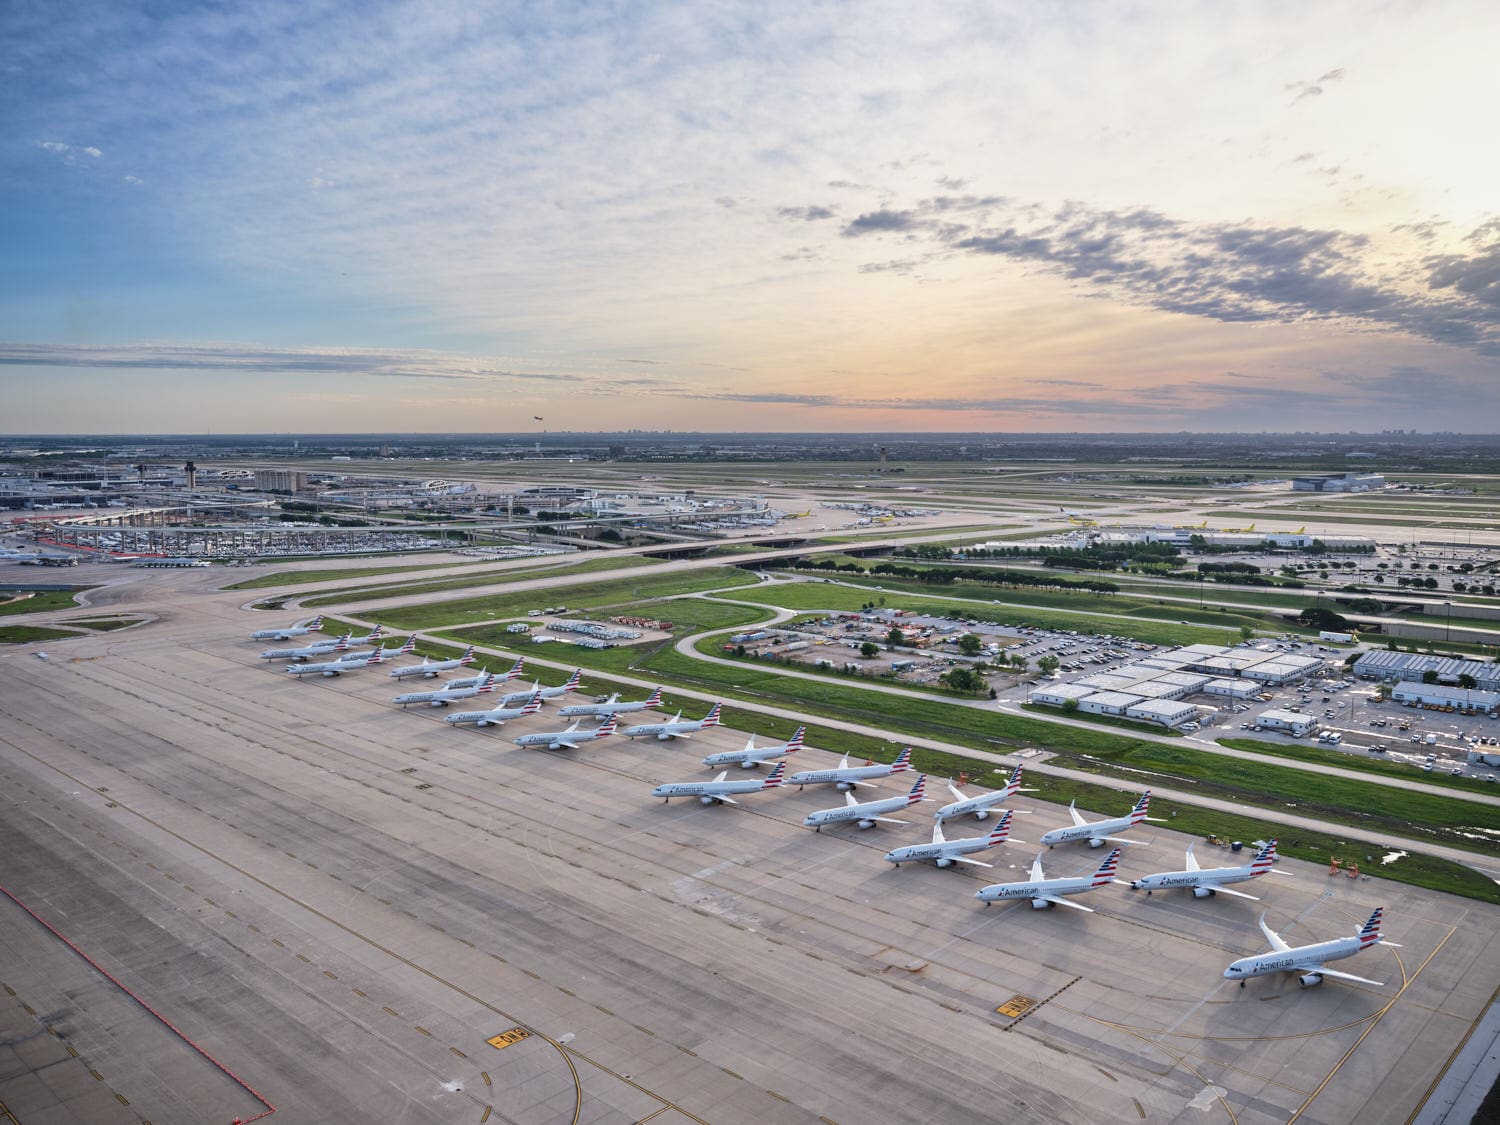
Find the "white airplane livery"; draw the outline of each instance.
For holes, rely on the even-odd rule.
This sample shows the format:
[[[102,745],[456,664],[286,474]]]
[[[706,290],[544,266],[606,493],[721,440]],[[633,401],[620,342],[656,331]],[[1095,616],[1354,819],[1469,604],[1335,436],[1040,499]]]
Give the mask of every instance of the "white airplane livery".
[[[904,861],[932,861],[939,867],[951,867],[955,862],[988,867],[993,865],[969,858],[971,853],[990,849],[1008,841],[1013,813],[1007,810],[987,835],[977,837],[949,840],[944,837],[941,820],[934,824],[932,842],[894,849],[885,856],[885,860],[898,866]]]
[[[378,644],[384,633],[384,626],[380,624],[376,624],[366,636],[351,639],[350,643],[353,645],[367,645]]]
[[[325,639],[302,647],[266,650],[260,653],[260,657],[267,660],[282,659],[304,660],[317,656],[330,656],[334,653],[346,650],[350,644],[351,634],[347,633],[340,637]]]
[[[343,673],[382,663],[383,658],[380,651],[362,655],[360,659],[353,661],[338,660],[289,664],[284,666],[284,671],[297,676],[308,675],[338,676]]]
[[[582,720],[576,720],[566,731],[554,732],[540,732],[523,735],[512,740],[516,745],[524,747],[540,746],[549,750],[576,749],[581,743],[608,737],[616,733],[618,720],[615,716],[610,716],[605,723],[597,728],[587,731],[578,731]]]
[[[709,768],[719,768],[737,764],[744,769],[753,769],[760,763],[784,757],[801,749],[804,744],[805,726],[799,726],[787,742],[755,746],[753,733],[749,738],[744,749],[710,755],[701,760]]]
[[[645,700],[619,702],[619,693],[612,694],[607,701],[591,704],[575,704],[563,708],[557,713],[562,717],[603,717],[608,715],[633,713],[653,709],[661,704],[662,688],[657,686]]]
[[[493,674],[487,673],[479,683],[454,687],[451,682],[437,689],[427,691],[404,693],[394,697],[393,702],[405,706],[412,703],[426,703],[433,707],[446,706],[455,700],[488,693],[494,690]]]
[[[581,670],[576,670],[565,684],[554,687],[541,687],[538,680],[530,688],[506,694],[501,700],[502,705],[512,705],[535,695],[544,700],[555,698],[577,690],[581,681]]]
[[[1324,976],[1378,986],[1386,983],[1327,968],[1325,962],[1350,957],[1376,944],[1400,948],[1398,944],[1383,940],[1380,930],[1383,906],[1375,909],[1363,926],[1358,928],[1353,936],[1302,946],[1291,946],[1266,924],[1264,913],[1259,920],[1259,926],[1272,948],[1271,952],[1234,961],[1224,972],[1224,978],[1238,980],[1242,988],[1248,978],[1280,972],[1297,973],[1300,986],[1312,987],[1322,983]]]
[[[766,777],[739,781],[726,781],[729,770],[724,770],[712,781],[669,783],[656,786],[652,791],[652,796],[662,797],[666,804],[673,797],[697,797],[703,805],[726,804],[738,804],[731,795],[740,795],[781,787],[786,763],[778,763]]]
[[[424,657],[422,664],[392,669],[388,675],[399,680],[412,676],[435,676],[442,672],[470,664],[475,661],[474,648],[470,644],[461,656],[450,660],[432,661]]]
[[[452,725],[472,723],[480,727],[491,725],[501,725],[507,720],[537,713],[542,709],[542,701],[534,695],[527,703],[519,707],[506,707],[502,705],[489,710],[479,711],[467,711],[450,714],[444,717],[444,722]]]
[[[1041,835],[1040,842],[1048,847],[1061,843],[1079,840],[1087,840],[1091,848],[1101,847],[1104,842],[1123,843],[1131,842],[1110,835],[1109,833],[1123,831],[1147,821],[1160,821],[1147,815],[1149,805],[1150,791],[1145,791],[1127,817],[1088,822],[1076,810],[1076,802],[1070,802],[1069,811],[1074,822],[1072,826],[1051,830]]]
[[[849,790],[858,785],[869,785],[872,780],[882,778],[910,770],[911,747],[903,749],[892,764],[872,764],[855,767],[848,766],[849,759],[846,753],[838,768],[798,772],[787,779],[787,784],[799,785],[831,783],[841,790]]]
[[[682,721],[680,710],[671,721],[633,726],[621,732],[628,738],[645,737],[653,737],[664,741],[676,738],[686,738],[697,732],[719,726],[722,704],[716,702],[704,719],[693,721]]]
[[[294,625],[279,629],[262,630],[254,632],[250,635],[250,640],[264,640],[283,641],[319,631],[322,627],[323,619],[321,614],[307,623]]]
[[[858,803],[852,791],[845,791],[846,806],[816,811],[805,817],[804,826],[811,827],[820,832],[824,825],[854,821],[861,830],[872,828],[878,823],[906,824],[910,822],[888,817],[882,814],[901,810],[928,799],[925,795],[926,776],[921,774],[908,794],[891,798]]]
[[[502,684],[517,675],[522,661],[518,659],[507,673],[498,674],[481,671],[473,675],[446,681],[443,687],[448,688],[453,688],[473,686],[484,680],[486,676],[492,676],[496,690]]]
[[[1211,897],[1218,892],[1257,901],[1259,897],[1231,889],[1226,884],[1245,882],[1268,873],[1284,874],[1274,870],[1277,842],[1273,838],[1258,850],[1249,864],[1239,866],[1202,869],[1196,860],[1191,843],[1186,850],[1185,869],[1181,871],[1156,873],[1130,881],[1131,888],[1146,890],[1148,895],[1156,889],[1183,887],[1192,889],[1195,898]]]
[[[384,659],[411,652],[415,645],[415,639],[410,636],[402,646],[383,647],[378,650]],[[337,659],[343,662],[354,662],[362,659],[369,655],[368,653],[353,653],[340,656]]]
[[[967,796],[950,781],[947,786],[955,802],[942,806],[933,814],[938,821],[972,814],[979,820],[986,819],[991,809],[1007,802],[1020,792],[1034,792],[1034,788],[1022,788],[1022,767],[1018,766],[1004,785],[996,789],[971,798]]]
[[[1077,895],[1113,883],[1117,872],[1120,848],[1111,851],[1094,874],[1077,877],[1048,879],[1043,871],[1040,852],[1033,862],[1029,879],[1025,881],[995,884],[984,887],[975,893],[975,897],[985,902],[986,906],[995,901],[1027,899],[1034,909],[1045,909],[1059,904],[1092,913],[1093,908],[1069,901],[1064,896]]]

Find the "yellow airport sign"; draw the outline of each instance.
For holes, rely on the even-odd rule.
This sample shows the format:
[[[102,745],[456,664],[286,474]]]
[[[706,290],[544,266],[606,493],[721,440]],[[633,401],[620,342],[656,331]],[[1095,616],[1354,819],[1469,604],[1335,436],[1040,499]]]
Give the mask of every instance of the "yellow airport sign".
[[[1037,1001],[1018,994],[996,1008],[996,1012],[1007,1017],[1015,1018],[1023,1015],[1036,1005]]]
[[[530,1032],[518,1027],[503,1032],[487,1039],[487,1043],[497,1049],[503,1049],[530,1037]]]

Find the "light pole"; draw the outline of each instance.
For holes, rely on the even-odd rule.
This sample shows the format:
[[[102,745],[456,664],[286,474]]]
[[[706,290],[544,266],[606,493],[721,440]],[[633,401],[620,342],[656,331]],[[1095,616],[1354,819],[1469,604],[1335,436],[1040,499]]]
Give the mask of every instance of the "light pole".
[[[1445,644],[1450,640],[1451,620],[1451,602],[1444,601],[1445,611]]]

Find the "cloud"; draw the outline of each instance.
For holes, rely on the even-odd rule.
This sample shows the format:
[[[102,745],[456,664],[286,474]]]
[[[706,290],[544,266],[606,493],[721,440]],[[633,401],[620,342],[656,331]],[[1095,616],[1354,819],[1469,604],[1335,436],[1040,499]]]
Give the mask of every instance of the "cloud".
[[[96,159],[102,157],[102,152],[99,148],[92,146],[78,146],[56,141],[36,141],[34,146],[44,151],[60,156],[65,163],[72,165],[79,163],[77,158],[81,156]]]
[[[815,221],[830,219],[835,217],[835,210],[822,206],[806,206],[804,207],[781,207],[777,209],[776,213],[780,218],[792,220]]]
[[[842,232],[844,237],[854,237],[873,232],[897,232],[910,230],[919,224],[912,211],[902,211],[882,210],[864,213],[846,225]]]
[[[1341,67],[1327,71],[1314,80],[1303,80],[1286,84],[1283,88],[1287,91],[1298,91],[1297,95],[1293,100],[1293,105],[1305,98],[1323,95],[1326,85],[1343,80],[1345,73],[1345,69]]]

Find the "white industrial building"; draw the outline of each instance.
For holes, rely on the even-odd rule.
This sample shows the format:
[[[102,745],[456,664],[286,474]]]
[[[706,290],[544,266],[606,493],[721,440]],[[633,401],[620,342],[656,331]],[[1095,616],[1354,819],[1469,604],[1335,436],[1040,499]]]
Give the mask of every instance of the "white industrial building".
[[[1221,678],[1211,680],[1204,684],[1201,690],[1207,694],[1226,696],[1238,700],[1248,699],[1259,692],[1260,685],[1252,681],[1236,678]]]
[[[1124,715],[1127,708],[1141,702],[1140,697],[1118,692],[1096,692],[1079,700],[1078,709],[1082,712],[1118,716]]]
[[[1284,731],[1298,737],[1308,734],[1318,725],[1318,721],[1312,716],[1292,711],[1273,709],[1264,712],[1258,717],[1257,724],[1261,729]]]
[[[1199,713],[1199,708],[1189,704],[1174,700],[1146,700],[1125,708],[1126,717],[1158,723],[1170,730],[1194,719]]]
[[[1458,710],[1471,710],[1493,713],[1500,709],[1500,692],[1462,688],[1450,685],[1407,682],[1396,685],[1392,690],[1391,697],[1394,702],[1443,707],[1450,706]]]
[[[1061,683],[1049,685],[1033,687],[1028,696],[1028,702],[1049,706],[1062,706],[1068,699],[1079,700],[1095,693],[1098,689],[1070,683]]]
[[[1330,476],[1292,477],[1292,491],[1343,492],[1364,492],[1382,490],[1388,486],[1383,475],[1376,473],[1346,473]]]
[[[1355,675],[1370,680],[1420,681],[1428,671],[1435,672],[1440,683],[1455,684],[1460,676],[1467,675],[1474,679],[1476,688],[1486,691],[1500,691],[1500,664],[1431,655],[1380,650],[1363,653],[1352,667]]]

